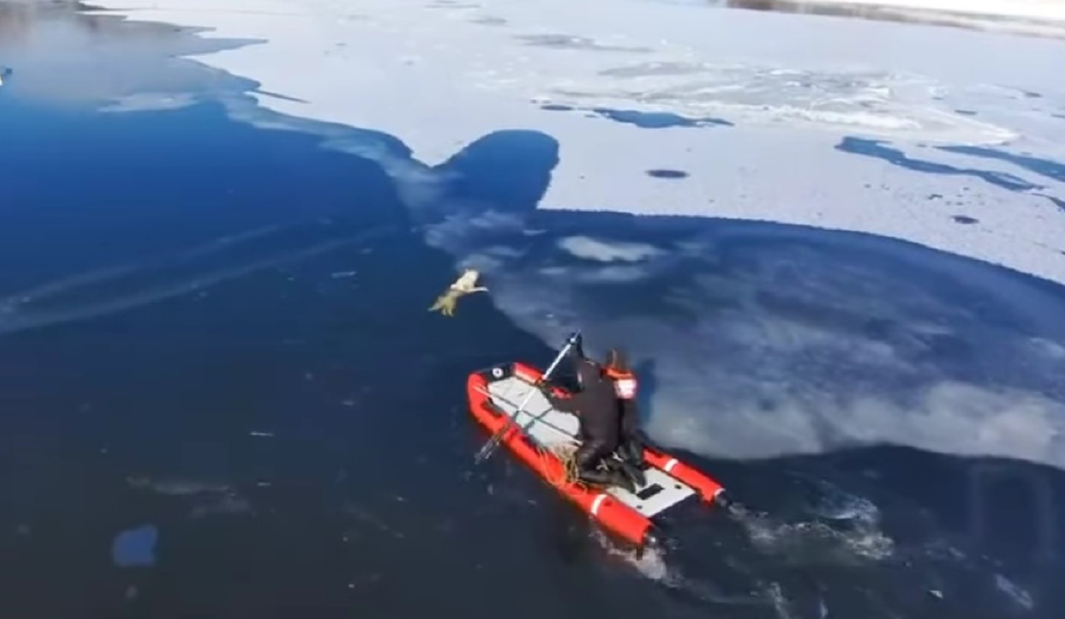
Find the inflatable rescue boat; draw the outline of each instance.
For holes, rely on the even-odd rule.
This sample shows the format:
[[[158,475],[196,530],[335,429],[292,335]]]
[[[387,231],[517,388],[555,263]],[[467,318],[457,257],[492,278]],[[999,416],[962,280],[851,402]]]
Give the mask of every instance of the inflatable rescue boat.
[[[467,387],[471,415],[493,435],[509,425],[500,438],[501,443],[535,472],[609,531],[640,548],[654,539],[654,518],[694,496],[706,503],[726,504],[727,500],[723,487],[713,479],[670,455],[649,447],[644,449],[646,483],[633,493],[619,487],[600,488],[575,482],[567,464],[566,454],[579,446],[578,419],[574,414],[554,409],[535,385],[542,377],[541,371],[516,361],[473,372],[468,376]]]

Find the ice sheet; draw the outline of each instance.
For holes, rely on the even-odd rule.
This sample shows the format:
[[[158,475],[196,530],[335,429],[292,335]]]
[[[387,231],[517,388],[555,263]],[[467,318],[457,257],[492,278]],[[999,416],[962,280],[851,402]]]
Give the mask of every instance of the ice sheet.
[[[369,0],[355,4],[323,0],[104,0],[98,4],[144,19],[215,29],[211,36],[263,40],[262,44],[200,56],[201,61],[262,83],[262,89],[291,98],[259,97],[261,106],[294,116],[383,131],[405,141],[419,161],[435,166],[475,139],[501,128],[520,127],[543,131],[561,142],[561,161],[540,207],[699,215],[784,222],[867,232],[901,238],[1065,282],[1065,260],[1059,239],[1065,238],[1065,209],[1038,193],[1065,198],[1060,178],[1043,184],[1045,190],[1018,191],[981,183],[970,174],[930,174],[836,149],[846,136],[886,139],[911,155],[972,169],[972,157],[916,150],[918,144],[994,144],[1012,140],[1009,149],[1043,153],[1049,160],[1065,160],[1065,123],[1053,115],[1065,107],[1060,78],[1065,43],[940,28],[714,9],[696,4],[623,0],[574,4],[560,0],[483,0],[475,2]],[[631,123],[650,111],[705,121],[704,125],[647,129]],[[951,217],[973,217],[985,224],[962,233]],[[680,180],[647,173],[664,168],[688,175]],[[981,167],[1013,172],[1009,163],[982,161]],[[1040,9],[1057,20],[1056,3],[1042,3]]]

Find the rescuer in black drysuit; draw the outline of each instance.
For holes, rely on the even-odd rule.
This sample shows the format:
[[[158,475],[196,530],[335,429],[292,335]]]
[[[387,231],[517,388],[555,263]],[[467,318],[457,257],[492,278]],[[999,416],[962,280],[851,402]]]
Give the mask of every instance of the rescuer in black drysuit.
[[[636,397],[639,384],[629,365],[626,353],[621,348],[613,348],[608,351],[606,362],[603,366],[603,374],[612,383],[621,413],[621,443],[619,447],[619,454],[631,467],[626,470],[634,474],[634,481],[639,485],[644,485],[645,479],[642,470],[645,464],[643,452],[646,442],[639,428],[639,418]]]
[[[578,475],[582,481],[602,485],[617,485],[631,492],[635,491],[633,480],[614,466],[603,470],[598,467],[618,449],[621,436],[621,411],[616,398],[613,385],[603,375],[598,366],[586,360],[578,360],[576,370],[580,390],[568,397],[555,396],[548,387],[544,389],[544,394],[555,409],[575,414],[579,420],[579,437],[582,442],[574,457]]]
[[[646,442],[639,428],[639,419],[636,399],[638,382],[629,365],[626,353],[620,348],[609,348],[604,364],[600,365],[586,355],[583,349],[583,339],[578,335],[571,349],[570,355],[574,365],[589,364],[597,367],[614,388],[616,401],[619,408],[620,426],[619,446],[616,451],[622,460],[623,470],[639,487],[647,482],[643,471],[645,464],[643,453]]]

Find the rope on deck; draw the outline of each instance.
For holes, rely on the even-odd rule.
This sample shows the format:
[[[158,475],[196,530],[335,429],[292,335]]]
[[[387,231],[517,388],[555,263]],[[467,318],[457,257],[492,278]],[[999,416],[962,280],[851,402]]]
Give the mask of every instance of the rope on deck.
[[[575,457],[578,446],[576,443],[558,443],[548,446],[539,446],[538,450],[541,458],[541,470],[549,482],[556,487],[562,489],[575,484],[597,486],[593,484],[588,484],[580,479]],[[552,455],[559,460],[562,466],[562,470],[560,474],[553,476],[547,462]],[[609,470],[606,460],[600,462],[597,468],[601,470]]]
[[[571,443],[561,443],[539,448],[541,459],[541,469],[550,483],[559,489],[568,487],[579,482],[575,458],[577,446]],[[552,475],[548,466],[548,460],[552,455],[559,460],[562,466],[561,474]]]

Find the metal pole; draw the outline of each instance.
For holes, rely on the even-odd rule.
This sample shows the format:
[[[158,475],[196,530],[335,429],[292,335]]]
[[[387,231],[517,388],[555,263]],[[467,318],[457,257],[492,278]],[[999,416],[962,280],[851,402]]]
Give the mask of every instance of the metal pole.
[[[512,416],[508,416],[507,421],[478,452],[475,457],[475,463],[479,464],[489,458],[494,452],[503,437],[516,421],[517,416],[522,412],[539,385],[544,383],[566,355],[568,351],[576,342],[579,337],[579,331],[575,331],[567,339],[566,344],[559,353],[534,387],[529,391]]]
[[[544,420],[541,416],[535,418],[536,422],[554,430],[567,437],[568,441],[579,444],[576,438],[571,435],[568,430]],[[475,390],[481,394],[497,400],[512,407],[518,406],[511,400],[505,397],[477,387]]]

